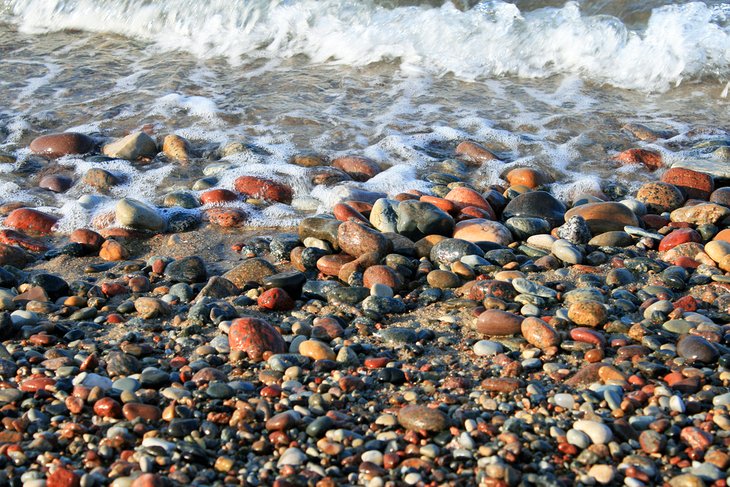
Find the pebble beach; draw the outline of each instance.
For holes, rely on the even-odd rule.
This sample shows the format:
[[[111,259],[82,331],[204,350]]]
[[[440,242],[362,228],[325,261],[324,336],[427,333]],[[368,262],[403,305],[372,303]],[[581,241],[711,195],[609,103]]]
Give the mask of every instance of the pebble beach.
[[[385,0],[124,0],[0,0],[0,487],[334,486],[393,487],[727,486],[730,465],[730,5],[721,1]]]
[[[628,195],[612,182],[603,191],[562,202],[543,189],[554,181],[540,169],[525,167],[507,170],[502,184],[485,187],[448,172],[430,172],[431,190],[386,194],[359,189],[328,212],[306,216],[290,231],[250,227],[240,201],[255,207],[292,203],[292,188],[274,180],[246,175],[235,180],[233,188],[169,194],[160,208],[126,197],[87,227],[62,235],[55,227],[59,214],[5,201],[0,250],[0,375],[2,483],[27,486],[288,485],[617,485],[726,486],[730,432],[730,292],[730,189],[710,173],[680,167],[666,168],[660,154],[636,147],[615,155],[612,165],[635,165],[655,178]],[[185,138],[140,132],[105,141],[69,132],[40,136],[29,143],[30,161],[49,169],[65,156],[100,162],[118,157],[138,164],[159,157],[181,165],[205,164]],[[334,158],[308,153],[292,157],[291,164],[307,167],[312,176],[365,182],[383,170],[375,161],[356,155]],[[49,170],[36,183],[45,190],[62,192],[83,183],[102,193],[115,183],[113,173],[92,167],[78,182]],[[476,166],[498,158],[478,141],[461,141],[454,148],[450,164]],[[627,138],[658,136],[647,127],[627,127]]]

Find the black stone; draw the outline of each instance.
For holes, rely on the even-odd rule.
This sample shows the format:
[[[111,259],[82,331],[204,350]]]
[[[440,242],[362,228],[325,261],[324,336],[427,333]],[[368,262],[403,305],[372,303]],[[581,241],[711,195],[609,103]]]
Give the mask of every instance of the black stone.
[[[285,290],[293,299],[297,299],[301,296],[302,288],[307,281],[306,275],[304,273],[297,271],[289,271],[269,276],[263,279],[262,283],[265,289],[280,288]]]
[[[37,274],[30,279],[31,284],[41,287],[48,295],[53,300],[63,296],[67,296],[69,292],[69,287],[65,280],[55,275],[46,273]]]
[[[558,200],[549,193],[544,191],[533,191],[521,194],[510,201],[505,208],[503,212],[503,217],[505,220],[513,217],[529,217],[542,218],[549,221],[553,227],[561,225],[564,221],[564,216],[567,210],[564,204]]]
[[[206,282],[208,276],[204,261],[199,256],[189,256],[169,263],[165,268],[165,275],[167,278],[177,282],[184,282],[189,284]]]

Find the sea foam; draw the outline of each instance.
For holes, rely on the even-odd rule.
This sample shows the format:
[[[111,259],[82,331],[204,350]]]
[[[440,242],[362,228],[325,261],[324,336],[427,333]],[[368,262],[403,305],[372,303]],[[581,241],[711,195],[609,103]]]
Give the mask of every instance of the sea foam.
[[[522,12],[513,4],[496,0],[484,1],[465,11],[446,1],[441,7],[422,5],[387,8],[370,1],[344,2],[333,0],[254,1],[248,0],[164,0],[152,3],[145,0],[0,0],[9,12],[3,16],[26,33],[40,33],[68,29],[119,34],[149,42],[164,50],[186,50],[202,58],[224,57],[235,64],[263,58],[259,69],[270,69],[286,59],[305,54],[313,63],[330,63],[361,66],[379,62],[398,62],[405,73],[427,72],[437,75],[450,74],[472,81],[506,74],[532,78],[564,74],[576,75],[596,83],[646,91],[664,91],[687,80],[713,76],[724,85],[730,73],[730,5],[696,2],[655,8],[645,25],[630,27],[614,16],[583,14],[578,2],[568,2],[561,8],[543,8]]]

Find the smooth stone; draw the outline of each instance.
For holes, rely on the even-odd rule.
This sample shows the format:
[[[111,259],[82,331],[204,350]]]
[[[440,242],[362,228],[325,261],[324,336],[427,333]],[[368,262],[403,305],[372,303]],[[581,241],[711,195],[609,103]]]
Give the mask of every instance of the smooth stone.
[[[551,250],[553,255],[562,261],[568,264],[579,264],[583,262],[583,253],[577,247],[567,240],[563,239],[558,239],[553,244]]]
[[[508,312],[495,309],[488,309],[481,313],[477,319],[476,328],[480,334],[490,336],[509,336],[521,333],[521,329],[522,317]]]
[[[512,241],[512,234],[508,228],[498,222],[484,219],[471,219],[458,222],[454,228],[453,237],[459,239],[475,243],[488,242],[494,243],[503,246],[509,245]]]
[[[516,240],[521,241],[535,235],[549,233],[551,229],[550,223],[546,220],[541,218],[525,217],[512,217],[505,222],[505,226],[509,229]]]
[[[32,153],[49,158],[56,158],[68,155],[84,154],[89,152],[93,149],[94,143],[92,138],[84,134],[73,132],[63,132],[65,133],[50,134],[38,137],[31,142],[29,147]]]
[[[679,340],[677,344],[677,352],[679,356],[691,362],[698,362],[707,364],[711,364],[717,360],[719,354],[715,346],[704,338],[699,336],[691,335],[687,335]]]
[[[478,356],[493,356],[503,352],[503,347],[500,343],[489,340],[479,340],[473,347],[474,353]]]
[[[588,244],[592,246],[601,247],[626,247],[632,245],[634,242],[633,237],[624,231],[608,231],[595,236],[589,240]]]
[[[129,227],[135,229],[147,230],[157,232],[164,230],[166,225],[165,221],[159,214],[156,209],[139,201],[129,198],[123,198],[117,204],[115,209],[116,219],[120,225]]]
[[[397,416],[400,425],[409,430],[416,431],[438,432],[444,430],[448,425],[447,417],[444,413],[437,409],[419,405],[408,405],[400,409]]]
[[[613,438],[613,434],[610,428],[606,425],[597,421],[587,420],[579,420],[574,423],[573,427],[577,430],[582,432],[589,436],[593,444],[607,444]]]
[[[524,217],[541,218],[546,220],[553,226],[557,226],[563,224],[566,211],[566,206],[549,193],[542,191],[531,191],[520,195],[510,201],[503,211],[503,218],[508,219],[515,217]]]
[[[516,278],[511,281],[512,286],[520,293],[527,294],[552,299],[557,297],[557,291],[524,278]]]
[[[450,215],[434,205],[430,203],[412,200],[408,200],[399,203],[396,209],[397,217],[397,233],[406,236],[414,242],[423,238],[428,235],[436,235],[451,236],[454,230],[454,220]]]
[[[667,183],[659,182],[650,182],[643,185],[638,191],[636,195],[637,200],[645,204],[648,210],[653,213],[660,214],[660,213],[674,210],[680,207],[684,201],[684,196],[680,190],[675,186]]]
[[[140,158],[145,157],[150,158],[155,157],[158,151],[156,143],[150,136],[143,132],[137,132],[104,146],[103,153],[110,157],[134,161]]]
[[[264,279],[277,273],[276,267],[265,259],[254,257],[246,260],[224,274],[223,277],[230,281],[238,287],[242,288],[248,283],[252,282],[261,284]]]
[[[591,203],[574,207],[569,210],[565,213],[565,218],[569,219],[576,215],[584,218],[592,234],[595,235],[611,231],[623,231],[624,227],[628,225],[633,226],[638,226],[639,222],[638,218],[629,208],[622,204],[617,202],[602,202],[598,203]]]
[[[464,240],[456,238],[447,238],[436,243],[432,248],[430,254],[430,259],[433,263],[447,265],[458,261],[462,258],[469,255],[483,256],[484,252],[474,243]]]
[[[385,198],[380,198],[374,203],[369,216],[369,220],[373,227],[384,233],[392,232],[397,233],[398,216],[397,209],[400,203],[398,201]]]

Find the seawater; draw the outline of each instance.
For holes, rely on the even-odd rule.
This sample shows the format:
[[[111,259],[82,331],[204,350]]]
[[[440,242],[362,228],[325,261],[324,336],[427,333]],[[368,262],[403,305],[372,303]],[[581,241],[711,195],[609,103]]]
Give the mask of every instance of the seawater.
[[[62,229],[85,225],[120,197],[130,196],[159,205],[166,192],[189,187],[212,161],[205,157],[184,168],[159,161],[144,165],[129,162],[93,163],[69,156],[55,164],[79,178],[91,167],[105,167],[123,176],[126,182],[88,207],[77,202],[92,190],[78,183],[67,193],[55,196],[37,188],[37,171],[26,147],[35,136],[58,131],[80,131],[104,140],[144,127],[160,135],[175,133],[189,139],[206,155],[229,142],[242,142],[258,149],[223,160],[225,169],[217,174],[219,187],[231,187],[236,175],[263,175],[288,182],[311,210],[331,208],[343,189],[313,185],[302,168],[288,164],[292,154],[313,151],[331,157],[350,153],[374,158],[387,170],[369,182],[348,185],[394,194],[411,188],[428,190],[424,175],[441,168],[459,141],[470,138],[495,150],[504,161],[469,170],[468,179],[480,188],[498,182],[507,168],[536,164],[556,177],[550,190],[568,201],[579,192],[596,190],[609,179],[631,186],[651,177],[640,167],[617,168],[610,158],[620,150],[641,145],[661,152],[667,162],[710,159],[713,154],[696,148],[700,141],[728,139],[730,72],[730,4],[721,2],[603,1],[440,2],[299,0],[279,1],[209,0],[0,0],[0,149],[16,154],[18,163],[0,166],[0,202],[23,200],[64,215]],[[260,213],[249,208],[257,225],[293,225],[302,214],[300,209],[277,204]],[[641,143],[621,128],[628,123],[641,123],[667,132],[665,139]]]

